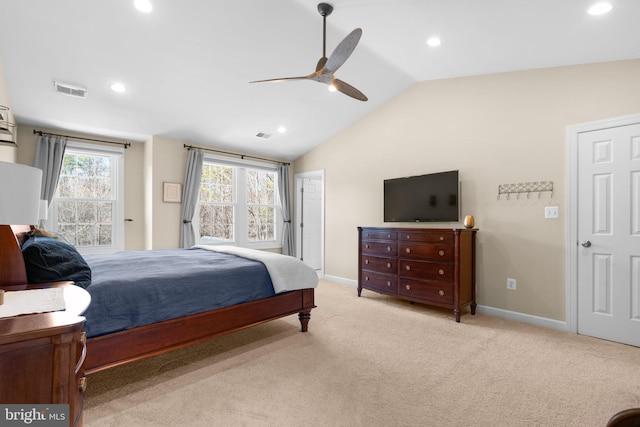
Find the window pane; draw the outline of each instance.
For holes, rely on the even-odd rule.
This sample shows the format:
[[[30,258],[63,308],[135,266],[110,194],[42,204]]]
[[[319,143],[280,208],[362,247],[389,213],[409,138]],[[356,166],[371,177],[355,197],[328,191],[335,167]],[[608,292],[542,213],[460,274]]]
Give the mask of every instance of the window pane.
[[[275,172],[271,172],[258,170],[247,170],[247,204],[264,204],[273,205],[275,202]]]
[[[203,202],[233,203],[233,168],[216,165],[204,164],[202,173],[199,200]]]
[[[92,154],[71,150],[65,154],[57,191],[57,230],[74,244],[79,247],[86,246],[111,246],[113,242],[113,215],[115,207],[115,192],[113,175],[115,171],[115,161],[110,155]]]
[[[94,227],[90,225],[82,225],[78,224],[76,227],[76,237],[78,246],[94,246],[96,241],[95,236]]]
[[[276,193],[275,188],[275,172],[260,170],[253,170],[249,169],[246,174],[247,180],[248,226],[247,233],[248,241],[271,241],[275,240],[275,197]]]
[[[271,207],[257,206],[250,206],[248,209],[248,237],[249,241],[268,241],[275,240],[275,229],[274,225],[275,219],[275,209]]]
[[[233,206],[226,205],[201,205],[199,217],[201,242],[205,244],[210,243],[217,243],[233,241]]]

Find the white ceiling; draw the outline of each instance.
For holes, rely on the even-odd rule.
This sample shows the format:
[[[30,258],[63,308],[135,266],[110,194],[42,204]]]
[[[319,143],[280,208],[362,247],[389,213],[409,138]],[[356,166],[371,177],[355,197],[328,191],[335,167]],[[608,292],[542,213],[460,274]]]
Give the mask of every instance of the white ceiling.
[[[318,0],[243,0],[225,1],[199,0],[152,0],[153,12],[144,15],[133,8],[133,0],[0,0],[0,52],[12,109],[18,123],[138,141],[157,135],[200,145],[208,145],[282,159],[295,159],[418,81],[555,66],[640,58],[640,0],[609,0],[615,8],[605,16],[590,16],[585,11],[597,0],[333,0],[334,11],[327,19],[327,55],[356,26],[364,30],[359,46],[335,75],[366,93],[370,101],[360,102],[312,81],[248,84],[253,80],[312,73],[322,53],[322,18],[317,10]],[[87,99],[78,99],[54,93],[53,79],[88,88]],[[115,81],[121,81],[129,88],[125,94],[113,93],[108,86]],[[441,47],[431,48],[424,41],[434,34],[443,39]],[[255,136],[258,131],[274,135],[267,140]],[[282,135],[276,131],[281,124],[289,130]]]

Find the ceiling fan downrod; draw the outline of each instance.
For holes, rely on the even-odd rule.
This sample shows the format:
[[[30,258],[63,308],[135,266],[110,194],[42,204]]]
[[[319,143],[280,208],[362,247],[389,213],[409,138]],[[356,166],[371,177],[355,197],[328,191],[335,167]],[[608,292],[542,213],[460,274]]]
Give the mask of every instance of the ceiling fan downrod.
[[[326,17],[331,14],[333,10],[333,6],[327,3],[319,3],[317,8],[319,12],[323,18],[323,48],[322,57],[326,57]]]

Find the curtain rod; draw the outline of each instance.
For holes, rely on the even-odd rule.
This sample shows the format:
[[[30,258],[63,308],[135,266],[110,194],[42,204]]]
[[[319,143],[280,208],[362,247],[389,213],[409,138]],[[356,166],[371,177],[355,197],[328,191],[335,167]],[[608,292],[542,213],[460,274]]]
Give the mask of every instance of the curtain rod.
[[[228,152],[214,149],[210,149],[201,147],[197,147],[190,145],[184,144],[184,148],[187,148],[188,150],[195,149],[225,154],[239,157],[242,159],[248,158],[266,161],[270,162],[285,165],[289,167],[290,163],[281,162],[269,159],[254,156]]]
[[[54,136],[83,140],[97,142],[112,144],[122,145],[126,149],[132,144],[128,142],[120,142],[108,141],[104,140],[81,137],[65,135],[56,134],[37,130],[33,129],[33,134]]]

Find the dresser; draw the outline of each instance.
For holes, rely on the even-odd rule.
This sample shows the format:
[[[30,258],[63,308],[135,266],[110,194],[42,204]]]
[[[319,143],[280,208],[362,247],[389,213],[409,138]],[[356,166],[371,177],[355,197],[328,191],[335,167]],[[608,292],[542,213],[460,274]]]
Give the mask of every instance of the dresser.
[[[86,353],[86,336],[84,330],[84,318],[79,316],[87,307],[91,299],[87,291],[72,284],[63,284],[66,310],[55,312],[0,318],[0,402],[4,404],[69,404],[69,426],[81,426],[86,381],[83,364]]]
[[[456,322],[460,322],[461,310],[469,305],[471,314],[475,314],[476,302],[476,229],[412,228],[396,228],[358,227],[359,249],[358,297],[364,289],[395,296],[411,301],[452,309]]]

